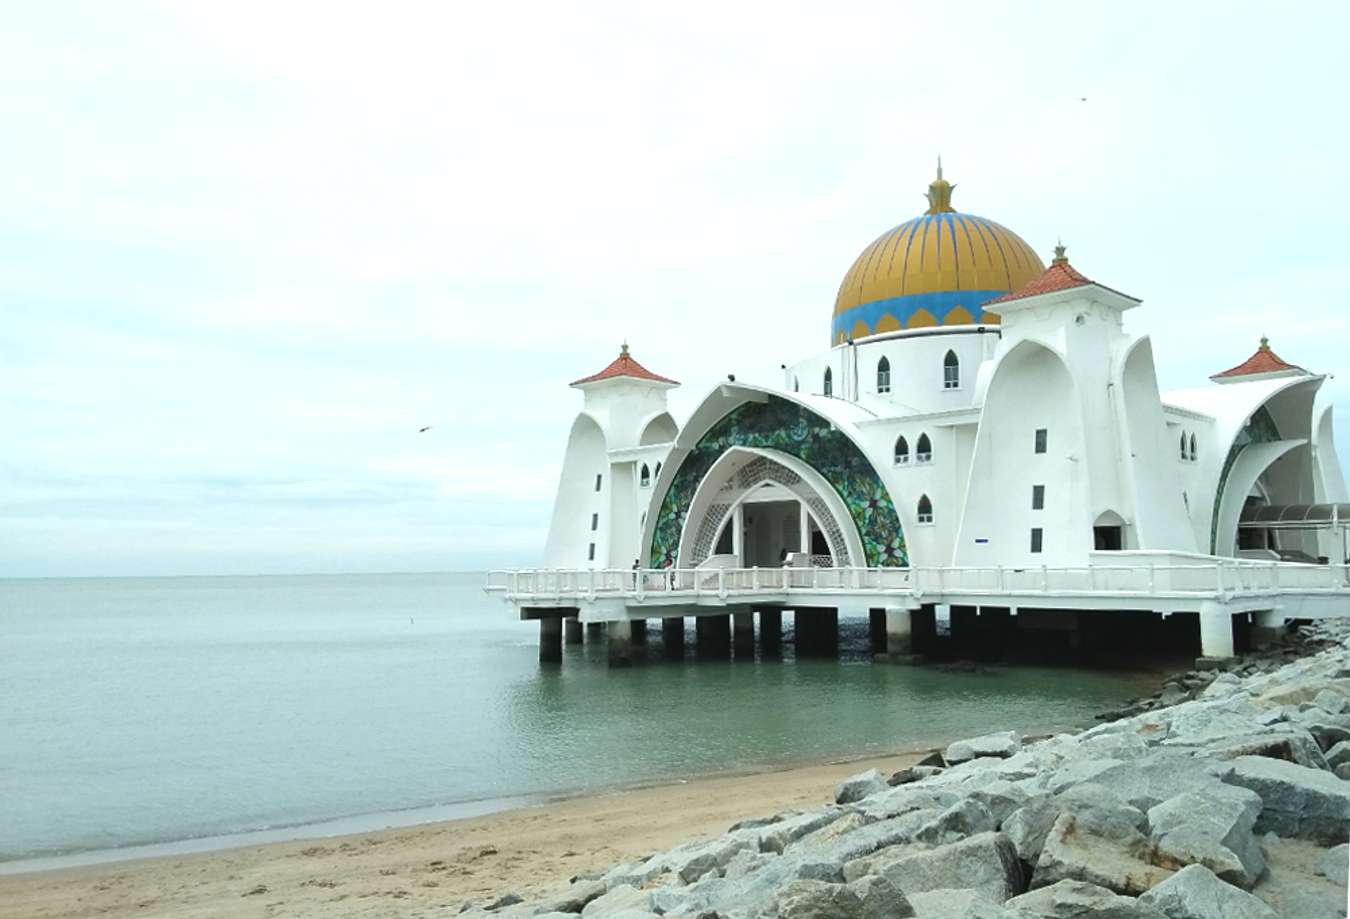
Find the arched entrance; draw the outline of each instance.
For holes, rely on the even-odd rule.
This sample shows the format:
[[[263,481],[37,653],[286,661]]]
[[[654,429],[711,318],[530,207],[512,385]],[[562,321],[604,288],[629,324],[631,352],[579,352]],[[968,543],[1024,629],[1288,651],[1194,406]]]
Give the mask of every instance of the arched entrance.
[[[844,503],[820,474],[797,458],[775,450],[746,447],[729,447],[702,478],[690,506],[679,544],[679,556],[681,567],[698,567],[715,555],[733,558],[738,566],[781,566],[789,553],[813,553],[813,537],[820,540],[835,567],[863,564],[863,547]]]

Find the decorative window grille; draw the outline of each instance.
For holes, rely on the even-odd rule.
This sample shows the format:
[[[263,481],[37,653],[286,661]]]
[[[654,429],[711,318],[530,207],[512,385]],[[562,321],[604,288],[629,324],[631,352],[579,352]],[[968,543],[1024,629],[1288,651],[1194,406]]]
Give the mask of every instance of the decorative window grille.
[[[882,394],[889,393],[891,389],[891,373],[889,360],[884,355],[877,364],[877,393]]]
[[[927,463],[932,461],[932,449],[931,442],[927,434],[922,433],[916,445],[915,461],[918,463]]]
[[[825,368],[823,379],[823,395],[829,397],[833,395],[832,376],[832,368]]]
[[[909,447],[906,439],[903,435],[896,440],[894,451],[894,461],[896,465],[901,465],[908,464],[910,458]]]
[[[949,350],[944,357],[943,368],[943,389],[958,389],[960,385],[960,367],[959,360],[953,351]]]
[[[650,487],[651,479],[650,471],[648,466],[645,462],[641,467],[640,476],[640,486],[645,488]]]
[[[922,495],[919,500],[917,507],[917,521],[921,524],[932,524],[934,520],[933,509],[931,502],[927,495]]]

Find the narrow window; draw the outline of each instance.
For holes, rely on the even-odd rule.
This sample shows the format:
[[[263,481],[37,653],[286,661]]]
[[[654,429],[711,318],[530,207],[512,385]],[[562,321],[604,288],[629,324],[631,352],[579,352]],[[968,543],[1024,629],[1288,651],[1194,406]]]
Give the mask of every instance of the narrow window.
[[[1197,441],[1196,436],[1193,432],[1190,436],[1190,460],[1194,462],[1197,458]]]
[[[884,355],[877,364],[877,392],[880,394],[889,393],[891,389],[890,380],[890,364],[888,359]]]
[[[588,561],[594,561],[595,557],[595,543],[590,543],[588,553]]]
[[[658,478],[661,472],[662,466],[662,462],[657,462],[654,472],[654,476]]]
[[[1030,532],[1030,553],[1041,553],[1043,542],[1043,532],[1042,528],[1032,528]]]
[[[943,364],[943,381],[944,389],[956,389],[960,387],[960,371],[959,360],[953,351],[949,350],[945,356]]]
[[[924,495],[919,498],[917,509],[917,519],[919,524],[929,524],[933,523],[933,510],[931,502],[927,495]]]
[[[923,433],[917,441],[915,459],[917,463],[927,463],[931,461],[932,457],[932,451],[931,442],[927,434]]]
[[[595,491],[600,493],[602,485],[602,474],[597,474],[595,482]]]
[[[1188,459],[1188,442],[1186,433],[1183,431],[1180,436],[1180,456],[1183,461]]]
[[[650,486],[651,482],[651,477],[648,465],[644,463],[641,468],[640,475],[640,486],[645,488]]]
[[[591,520],[591,531],[598,531],[598,513],[593,513]]]
[[[1035,453],[1039,454],[1043,454],[1047,452],[1048,433],[1048,429],[1036,429],[1035,433],[1034,444]]]
[[[905,437],[900,435],[895,443],[894,452],[894,461],[896,465],[908,464],[909,460],[909,446]]]
[[[799,380],[795,375],[793,381],[793,392],[800,392],[799,384]]]
[[[1032,510],[1040,510],[1044,508],[1045,486],[1042,484],[1033,485],[1032,506]]]
[[[826,368],[823,378],[823,395],[828,396],[826,397],[832,396],[832,368]]]

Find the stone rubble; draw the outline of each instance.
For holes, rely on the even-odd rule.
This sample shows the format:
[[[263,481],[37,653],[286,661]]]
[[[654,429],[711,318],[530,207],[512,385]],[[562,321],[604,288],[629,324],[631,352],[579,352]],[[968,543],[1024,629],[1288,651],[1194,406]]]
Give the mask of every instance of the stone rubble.
[[[1137,701],[1091,729],[1033,740],[1011,731],[955,742],[940,756],[885,780],[875,769],[839,783],[832,806],[741,822],[719,838],[694,841],[588,878],[537,902],[465,907],[463,917],[623,919],[904,919],[1261,919],[1345,916],[1350,803],[1350,619],[1306,625],[1272,653],[1169,679],[1158,697]],[[1306,852],[1301,875],[1289,866],[1290,851]]]

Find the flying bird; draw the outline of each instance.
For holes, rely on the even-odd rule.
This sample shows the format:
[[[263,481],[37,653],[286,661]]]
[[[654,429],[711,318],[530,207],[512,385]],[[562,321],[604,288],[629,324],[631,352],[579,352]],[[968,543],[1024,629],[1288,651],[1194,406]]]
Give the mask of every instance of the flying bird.
[[[426,426],[419,428],[418,433],[423,433],[431,429],[433,426]]]

